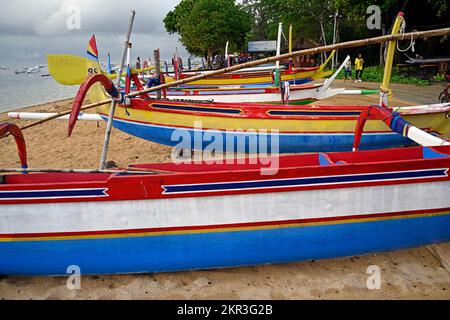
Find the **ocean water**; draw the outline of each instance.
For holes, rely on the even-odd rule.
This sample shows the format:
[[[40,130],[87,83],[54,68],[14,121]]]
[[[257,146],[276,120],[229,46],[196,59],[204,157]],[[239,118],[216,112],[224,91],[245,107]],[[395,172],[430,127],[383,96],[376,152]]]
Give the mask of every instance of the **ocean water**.
[[[49,72],[46,67],[40,69],[40,72],[35,74],[15,74],[14,70],[22,68],[26,66],[11,66],[6,70],[0,70],[0,112],[10,111],[21,108],[38,104],[50,102],[67,98],[70,98],[75,96],[79,86],[64,86],[59,84],[50,76],[41,77]]]

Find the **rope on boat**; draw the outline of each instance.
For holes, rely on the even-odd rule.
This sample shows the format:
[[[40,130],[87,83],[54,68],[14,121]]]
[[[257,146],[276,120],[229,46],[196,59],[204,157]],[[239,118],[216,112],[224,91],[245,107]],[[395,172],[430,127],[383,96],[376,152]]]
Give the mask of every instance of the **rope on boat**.
[[[411,38],[409,46],[405,49],[400,49],[399,44],[399,43],[397,40],[396,46],[397,50],[402,53],[404,53],[410,50],[410,48],[413,53],[415,52],[415,42],[414,35],[417,31],[418,30],[413,30],[411,33]],[[404,35],[403,36],[401,40],[404,40],[404,38],[406,27],[406,22],[407,21],[403,20],[400,27],[400,34]]]

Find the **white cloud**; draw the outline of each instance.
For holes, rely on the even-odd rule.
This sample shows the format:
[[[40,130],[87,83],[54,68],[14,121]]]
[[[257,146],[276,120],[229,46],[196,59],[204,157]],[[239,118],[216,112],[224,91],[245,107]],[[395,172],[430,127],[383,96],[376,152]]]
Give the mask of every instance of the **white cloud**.
[[[49,1],[41,0],[15,0],[2,3],[2,18],[0,22],[0,59],[0,63],[13,60],[37,60],[42,61],[47,53],[61,53],[84,54],[85,48],[91,34],[95,34],[101,51],[110,50],[113,57],[120,54],[131,10],[136,10],[136,16],[132,36],[134,52],[133,56],[151,56],[154,48],[161,47],[162,56],[167,57],[178,47],[182,54],[187,55],[179,43],[177,35],[168,35],[165,31],[162,21],[166,14],[178,4],[179,0],[60,0]],[[80,8],[81,26],[80,30],[67,28],[67,21],[72,15],[66,11],[68,7],[74,5]]]

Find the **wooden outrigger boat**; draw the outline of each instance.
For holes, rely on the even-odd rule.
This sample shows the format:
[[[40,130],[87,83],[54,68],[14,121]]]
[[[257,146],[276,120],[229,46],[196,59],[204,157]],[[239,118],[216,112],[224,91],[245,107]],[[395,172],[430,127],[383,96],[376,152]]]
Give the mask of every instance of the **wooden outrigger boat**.
[[[366,151],[310,154],[250,159],[244,162],[198,162],[186,164],[150,164],[134,165],[123,172],[88,172],[9,174],[0,177],[0,274],[41,275],[64,275],[69,266],[78,265],[82,274],[155,272],[213,268],[297,261],[357,255],[413,247],[450,240],[450,180],[448,173],[450,166],[450,146],[419,147]],[[276,171],[267,176],[260,172],[276,163]]]
[[[245,71],[226,73],[222,75],[216,75],[200,80],[193,81],[182,86],[185,87],[203,87],[207,88],[213,86],[239,86],[244,88],[253,87],[273,86],[275,82],[274,77],[274,73],[272,70],[254,71]],[[281,81],[287,81],[292,85],[298,85],[303,84],[326,77],[331,75],[332,71],[323,71],[328,61],[325,61],[322,65],[314,67],[295,68],[289,69],[281,69],[280,72]],[[186,79],[201,74],[200,72],[180,72],[179,75],[165,74],[166,83],[170,83],[180,79]]]
[[[239,103],[227,104],[187,101],[153,100],[146,93],[142,94],[133,93],[134,98],[120,102],[111,123],[118,129],[141,138],[170,146],[180,146],[179,137],[190,137],[190,141],[182,143],[184,149],[203,149],[213,146],[220,150],[235,152],[236,140],[240,141],[240,151],[252,153],[257,152],[260,141],[269,144],[274,141],[280,153],[293,152],[351,151],[354,136],[353,132],[360,114],[365,110],[366,106],[313,106],[295,107]],[[398,108],[394,110],[412,124],[428,132],[444,137],[450,137],[450,123],[448,117],[450,110],[450,104],[442,104],[438,106],[429,105],[425,106]],[[380,118],[368,122],[365,132],[361,140],[361,149],[388,148],[413,144],[403,132],[393,132]],[[73,106],[70,124],[69,135],[72,130],[82,103],[88,91],[91,102],[103,101],[108,98],[106,91],[118,97],[118,91],[111,82],[102,75],[96,75],[89,77],[80,88]],[[136,75],[127,76],[125,94],[130,94],[132,80],[142,89]],[[96,111],[106,120],[109,116],[109,108],[104,105],[99,105]],[[94,59],[88,60],[87,69],[94,69],[99,64],[94,54]],[[400,14],[392,33],[397,33],[402,18]],[[386,61],[386,69],[392,64],[393,51]],[[389,71],[383,82],[383,87],[388,87]],[[195,97],[200,100],[204,95],[190,94],[189,98]],[[331,82],[336,74],[326,81]],[[234,146],[230,151],[226,146]]]
[[[188,82],[181,86],[170,88],[164,91],[164,97],[168,99],[185,99],[195,101],[202,101],[207,100],[216,102],[251,103],[270,103],[299,105],[311,103],[315,101],[325,99],[345,92],[345,88],[331,88],[331,84],[343,68],[345,64],[350,58],[348,55],[336,72],[328,79],[321,83],[316,83],[312,84],[306,83],[298,85],[290,83],[295,83],[295,72],[276,69],[276,77],[270,71],[267,76],[269,79],[258,78],[261,80],[245,84],[241,83],[232,83],[233,81],[241,79],[247,79],[243,81],[249,81],[253,79],[252,72],[242,72],[236,76],[226,73],[217,75],[213,75],[204,79]],[[129,72],[125,80],[124,92],[129,94],[132,89],[139,91],[144,89],[138,76]],[[90,42],[96,56],[87,63],[95,68],[99,68],[98,63],[98,52],[94,36]],[[317,75],[316,77],[312,76],[309,78],[314,79],[325,75],[322,70],[334,54],[334,50],[325,63],[312,73]],[[195,75],[188,76],[182,76],[178,75],[175,79],[169,77],[169,84],[180,78],[187,79],[194,77]],[[131,65],[131,48],[128,48],[128,65]],[[150,96],[155,96],[157,93],[149,93]],[[164,76],[162,81],[167,82]],[[203,83],[209,83],[206,87]],[[330,71],[326,75],[331,75]]]
[[[130,100],[127,104],[119,104],[114,114],[113,127],[143,139],[171,146],[180,146],[179,137],[191,137],[183,145],[183,149],[204,149],[214,145],[217,149],[233,152],[239,151],[235,149],[227,150],[227,146],[238,146],[234,141],[241,141],[239,152],[257,153],[259,143],[275,143],[280,153],[305,152],[348,151],[352,149],[354,130],[359,116],[366,106],[299,106],[293,107],[264,104],[241,104],[158,100],[149,98],[144,95]],[[450,104],[435,105],[397,108],[395,111],[415,126],[434,134],[446,137],[450,137],[450,122],[447,116],[450,111]],[[368,122],[361,143],[361,149],[386,148],[411,145],[412,141],[391,130],[383,121],[374,119]],[[91,77],[81,86],[74,103],[69,132],[71,132],[78,115],[78,111],[87,93],[93,102],[105,99],[105,90],[114,91],[112,83],[102,75],[96,75]],[[97,113],[107,121],[109,114],[109,105],[97,106]],[[106,90],[100,88],[100,82]]]
[[[247,159],[216,159],[184,163],[148,164],[134,165],[123,170],[86,170],[26,169],[26,152],[23,137],[15,125],[0,125],[0,136],[11,132],[18,143],[22,169],[0,169],[8,174],[0,175],[0,274],[41,274],[64,275],[70,266],[77,266],[82,274],[154,272],[202,269],[331,258],[402,249],[450,240],[450,176],[450,143],[421,130],[383,106],[372,106],[360,111],[354,130],[353,152],[313,153],[298,155],[283,155],[273,154]],[[364,139],[362,133],[365,123],[370,127],[372,120],[382,121],[394,131],[418,143],[420,147],[357,151]],[[95,74],[81,87],[85,94],[90,86],[99,87],[99,80],[111,96],[120,101],[148,93],[142,90],[123,97],[105,76]],[[73,128],[84,95],[78,95],[69,122],[69,134]],[[114,111],[109,116],[100,168],[103,168],[109,137],[108,129],[114,118]],[[120,108],[138,109],[139,102],[131,108],[124,104]],[[91,106],[98,106],[112,101],[108,100]],[[24,171],[30,174],[10,174]],[[129,42],[130,28],[125,43]],[[132,101],[145,101],[145,97]],[[113,111],[116,103],[110,103]]]
[[[288,71],[281,73],[282,85],[274,86],[272,82],[268,86],[265,79],[258,78],[263,82],[253,81],[251,88],[241,84],[230,85],[230,81],[219,82],[220,75],[205,79],[205,81],[212,81],[220,86],[209,85],[204,87],[199,81],[200,86],[193,82],[187,86],[168,89],[164,91],[165,98],[172,99],[185,99],[199,101],[207,100],[217,102],[254,103],[280,103],[298,105],[311,103],[315,101],[324,99],[344,92],[345,88],[331,88],[332,83],[343,67],[345,60],[341,67],[335,72],[333,76],[321,83],[294,85],[290,85],[291,76],[296,76]],[[107,77],[112,77],[102,72],[98,57],[98,51],[95,38],[93,35],[88,44],[89,52],[88,58],[68,64],[74,69],[79,70],[85,62],[84,72],[76,71],[86,77],[91,74],[100,73]],[[61,73],[61,69],[69,71],[65,65],[61,66],[61,58],[64,62],[66,55],[52,55],[48,57],[49,71],[55,80],[63,84],[73,84],[77,82],[80,76],[75,77],[76,82],[67,81],[67,77]],[[125,85],[125,90],[128,94],[132,89],[137,90],[142,90],[143,86],[138,74],[138,70],[130,70],[123,82],[127,83],[126,78],[131,76],[132,81]],[[326,75],[322,71],[323,65],[312,73],[322,76]],[[105,99],[108,96],[96,94],[97,97]],[[254,77],[250,75],[247,79],[256,79],[259,77]],[[132,55],[129,48],[128,54],[129,60]],[[169,83],[175,81],[169,77]],[[245,79],[243,78],[235,78],[233,75],[232,79]]]
[[[170,89],[166,91],[165,96],[168,99],[185,99],[193,101],[203,101],[207,100],[215,102],[229,103],[264,103],[281,104],[300,105],[309,104],[316,101],[321,100],[343,93],[345,88],[330,88],[331,81],[328,80],[322,83],[295,85],[289,85],[289,97],[286,97],[284,90],[279,87],[269,86],[271,87],[234,88],[225,86],[220,88],[184,88]],[[155,96],[155,94],[150,94],[150,96]]]

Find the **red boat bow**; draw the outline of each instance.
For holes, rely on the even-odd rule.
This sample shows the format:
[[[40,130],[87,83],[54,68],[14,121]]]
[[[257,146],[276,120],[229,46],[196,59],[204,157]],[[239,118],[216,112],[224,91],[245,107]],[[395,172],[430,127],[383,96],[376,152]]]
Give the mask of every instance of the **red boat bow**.
[[[2,123],[4,124],[0,124],[0,138],[4,136],[9,133],[12,134],[16,142],[18,150],[18,153],[20,160],[22,168],[27,168],[27,156],[25,140],[21,131],[19,127],[16,125],[12,123]]]
[[[99,82],[104,88],[112,98],[117,99],[121,96],[117,89],[111,81],[104,75],[97,74],[88,77],[85,81],[80,87],[78,91],[75,99],[72,106],[72,109],[69,120],[68,133],[69,138],[76,123],[82,105],[86,95],[91,86],[96,83]]]
[[[357,151],[359,146],[365,123],[368,119],[373,120],[381,120],[389,126],[393,132],[396,132],[400,134],[405,137],[409,137],[407,136],[408,130],[412,125],[403,119],[401,116],[385,107],[374,105],[366,108],[360,113],[355,130],[354,138],[353,151]]]

